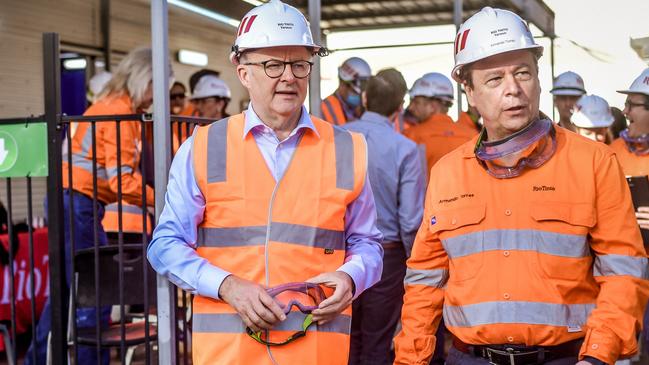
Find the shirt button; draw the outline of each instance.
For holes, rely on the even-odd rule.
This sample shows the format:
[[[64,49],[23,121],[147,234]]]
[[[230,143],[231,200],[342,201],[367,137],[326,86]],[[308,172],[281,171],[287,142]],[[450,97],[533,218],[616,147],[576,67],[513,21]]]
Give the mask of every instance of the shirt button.
[[[514,337],[510,336],[508,337],[507,338],[508,342],[513,342],[514,341]]]
[[[508,251],[504,251],[503,254],[505,257],[509,257],[510,256],[510,252]]]
[[[509,300],[510,298],[510,294],[506,293],[503,295],[504,299]]]
[[[456,218],[454,218],[451,220],[451,224],[455,225],[457,222]]]
[[[597,344],[592,344],[591,347],[593,350],[597,350],[599,347],[599,345]]]
[[[505,213],[506,216],[510,216],[512,213],[510,209],[506,209],[504,213]]]

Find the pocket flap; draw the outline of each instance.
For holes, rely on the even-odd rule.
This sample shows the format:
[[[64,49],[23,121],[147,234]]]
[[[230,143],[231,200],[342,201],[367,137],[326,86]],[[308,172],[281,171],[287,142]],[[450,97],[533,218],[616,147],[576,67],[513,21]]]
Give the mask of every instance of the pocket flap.
[[[531,216],[537,221],[560,221],[568,223],[572,225],[576,225],[588,227],[594,227],[596,223],[596,218],[593,205],[589,203],[541,202],[534,202],[531,207]]]
[[[429,225],[431,232],[437,232],[450,230],[454,230],[461,227],[480,223],[485,218],[486,210],[486,203],[479,203],[461,207],[449,209],[443,209],[437,210],[430,218]]]

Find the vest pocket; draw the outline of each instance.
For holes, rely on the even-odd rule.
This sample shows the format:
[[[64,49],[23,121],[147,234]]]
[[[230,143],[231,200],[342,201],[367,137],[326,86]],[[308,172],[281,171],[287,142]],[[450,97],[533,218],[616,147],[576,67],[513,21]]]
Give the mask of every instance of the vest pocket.
[[[431,232],[437,234],[449,258],[449,282],[459,282],[474,278],[480,271],[483,265],[484,237],[484,227],[480,227],[479,223],[485,219],[486,205],[483,203],[467,206],[436,211],[434,216],[429,217],[429,228]]]

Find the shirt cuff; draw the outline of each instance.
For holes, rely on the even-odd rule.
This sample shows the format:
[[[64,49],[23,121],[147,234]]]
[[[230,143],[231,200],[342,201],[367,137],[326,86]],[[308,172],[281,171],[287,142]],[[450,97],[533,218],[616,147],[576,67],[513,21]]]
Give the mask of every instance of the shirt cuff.
[[[221,285],[225,278],[232,274],[216,266],[208,264],[201,269],[197,284],[197,294],[203,296],[220,300],[219,291]]]
[[[340,271],[346,273],[351,277],[353,286],[353,299],[356,299],[366,288],[366,284],[363,279],[364,279],[364,274],[362,270],[356,266],[351,261],[344,264],[336,271]]]
[[[605,328],[593,328],[588,331],[580,352],[580,358],[582,359],[588,356],[600,360],[607,364],[614,364],[620,353],[621,349],[621,345],[620,341],[612,331],[609,331]]]

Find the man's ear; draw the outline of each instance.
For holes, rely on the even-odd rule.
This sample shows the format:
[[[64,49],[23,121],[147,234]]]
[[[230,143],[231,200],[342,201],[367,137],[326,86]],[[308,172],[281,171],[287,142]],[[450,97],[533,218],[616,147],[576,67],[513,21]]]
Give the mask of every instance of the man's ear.
[[[366,93],[364,90],[361,95],[362,104],[363,108],[367,109],[367,98]]]
[[[250,89],[252,85],[251,76],[252,76],[249,69],[246,65],[243,65],[239,64],[236,69],[237,73],[237,75],[242,85],[248,89]]]
[[[472,87],[465,83],[463,83],[463,85],[467,99],[468,103],[472,106],[475,107],[474,100],[474,91]]]

